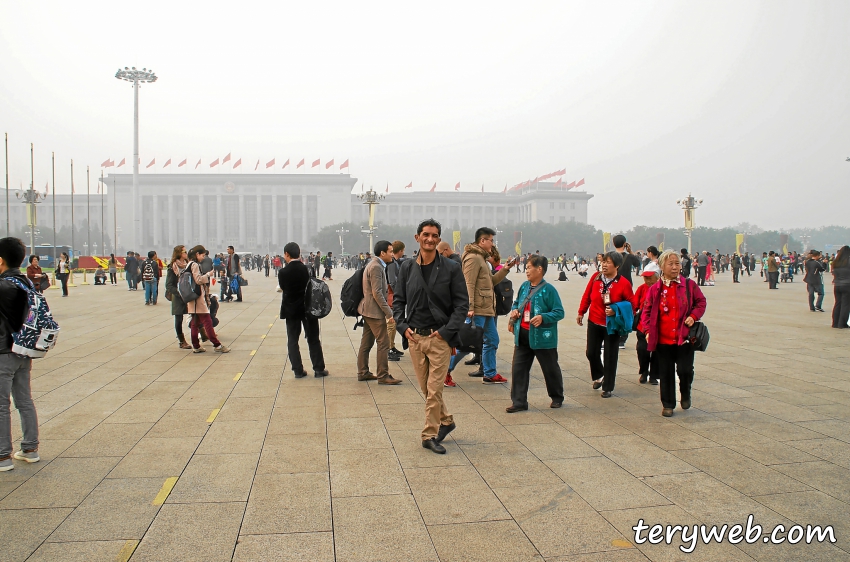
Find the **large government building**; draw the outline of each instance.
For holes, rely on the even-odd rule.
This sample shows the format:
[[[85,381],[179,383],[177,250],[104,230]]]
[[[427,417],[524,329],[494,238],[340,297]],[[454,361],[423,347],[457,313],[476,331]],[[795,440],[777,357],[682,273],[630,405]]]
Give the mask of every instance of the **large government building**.
[[[309,249],[312,237],[325,226],[346,222],[368,226],[368,208],[353,190],[358,179],[346,174],[140,174],[137,200],[133,201],[132,174],[110,174],[104,178],[106,197],[91,193],[91,210],[86,209],[86,195],[77,193],[74,202],[74,220],[79,232],[90,213],[93,228],[99,230],[103,214],[109,240],[117,232],[117,251],[122,254],[131,249],[143,253],[153,249],[168,257],[176,244],[203,244],[216,252],[231,244],[241,252],[281,252],[285,242],[294,241]],[[467,229],[485,225],[495,227],[510,223],[542,221],[549,223],[568,221],[587,222],[588,201],[593,196],[585,191],[566,190],[549,182],[536,182],[506,193],[450,191],[388,193],[376,208],[376,223],[414,225],[425,218],[434,217],[449,228],[457,227]],[[50,242],[52,234],[52,196],[39,206],[38,225],[41,241]],[[56,195],[57,230],[71,225],[71,195]],[[12,231],[18,233],[26,224],[25,206],[13,198],[10,207]],[[79,254],[108,253],[114,248],[87,248],[78,234],[75,251]],[[133,207],[138,217],[138,229],[133,228]]]

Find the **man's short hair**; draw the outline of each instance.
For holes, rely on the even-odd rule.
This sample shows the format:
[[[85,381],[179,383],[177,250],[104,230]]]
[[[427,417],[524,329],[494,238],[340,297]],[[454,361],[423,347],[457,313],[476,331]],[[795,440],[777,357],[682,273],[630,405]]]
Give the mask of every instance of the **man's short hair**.
[[[528,260],[527,265],[535,267],[541,267],[545,276],[548,268],[548,260],[545,256],[536,254],[531,256]]]
[[[608,260],[612,261],[612,262],[618,269],[623,263],[624,259],[621,253],[615,251],[611,251],[603,254],[603,261]]]
[[[424,220],[420,222],[417,228],[417,235],[421,234],[424,228],[428,226],[437,228],[438,232],[438,236],[441,236],[441,224],[433,218],[429,218]]]
[[[389,241],[385,240],[380,240],[375,244],[374,249],[374,256],[378,256],[382,253],[387,251],[392,245]]]
[[[619,248],[624,246],[626,242],[627,241],[625,236],[621,234],[620,234],[613,236],[612,242],[615,248]]]
[[[397,240],[392,242],[393,249],[394,253],[396,253],[403,252],[405,248],[405,243],[399,240]]]
[[[681,254],[683,255],[687,255],[688,252],[686,248],[682,248],[681,250]]]
[[[659,251],[657,247],[653,246],[649,246],[647,249],[647,253],[657,256],[659,255]]]
[[[476,230],[475,235],[475,241],[476,245],[484,236],[496,236],[496,231],[488,227],[481,227]]]
[[[5,237],[0,240],[0,256],[9,268],[16,268],[21,266],[26,254],[26,248],[23,243],[19,238],[11,237]]]
[[[156,252],[152,250],[150,250],[147,254],[147,255],[149,259],[153,259],[156,254]]]
[[[291,258],[296,259],[300,258],[300,248],[298,244],[294,242],[288,242],[284,247],[284,253],[288,254]]]

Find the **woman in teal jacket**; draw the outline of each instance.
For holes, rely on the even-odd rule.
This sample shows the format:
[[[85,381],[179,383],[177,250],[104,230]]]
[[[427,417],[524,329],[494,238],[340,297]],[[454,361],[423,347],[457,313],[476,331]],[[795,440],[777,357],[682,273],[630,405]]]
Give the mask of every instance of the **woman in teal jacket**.
[[[557,290],[543,279],[548,267],[548,261],[544,256],[534,255],[529,258],[525,272],[528,280],[520,287],[509,317],[509,329],[515,336],[515,345],[512,366],[511,396],[512,405],[505,410],[509,413],[528,410],[527,394],[529,385],[531,365],[536,357],[543,373],[548,394],[552,400],[550,408],[560,408],[564,400],[562,372],[558,363],[557,342],[557,322],[564,318],[565,313]]]

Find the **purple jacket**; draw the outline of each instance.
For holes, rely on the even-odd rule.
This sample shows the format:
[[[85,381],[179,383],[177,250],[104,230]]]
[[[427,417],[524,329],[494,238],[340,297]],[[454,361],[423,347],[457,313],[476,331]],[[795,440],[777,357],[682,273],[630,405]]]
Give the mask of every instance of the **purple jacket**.
[[[695,321],[699,321],[705,313],[706,307],[706,299],[696,282],[680,275],[677,287],[678,309],[679,313],[678,326],[678,345],[684,344],[690,329],[683,323],[688,316],[693,317]],[[643,306],[641,317],[647,328],[647,351],[655,351],[660,337],[659,333],[660,327],[660,307],[662,290],[665,288],[664,283],[660,280],[648,289]],[[688,302],[686,288],[684,283],[689,283],[690,303]]]

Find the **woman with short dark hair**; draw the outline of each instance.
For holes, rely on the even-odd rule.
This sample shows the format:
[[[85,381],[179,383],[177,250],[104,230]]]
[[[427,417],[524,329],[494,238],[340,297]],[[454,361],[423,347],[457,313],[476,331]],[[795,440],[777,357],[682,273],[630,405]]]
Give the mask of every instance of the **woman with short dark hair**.
[[[40,293],[43,291],[43,284],[46,276],[39,265],[39,257],[36,255],[31,255],[29,259],[29,264],[26,270],[26,274],[32,283],[36,291]]]
[[[848,328],[848,319],[850,319],[850,246],[845,245],[841,247],[837,254],[832,262],[831,268],[833,275],[834,294],[835,302],[832,315],[832,328],[843,329]]]

